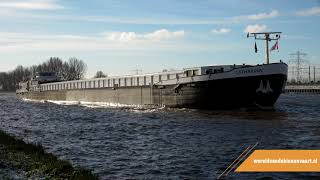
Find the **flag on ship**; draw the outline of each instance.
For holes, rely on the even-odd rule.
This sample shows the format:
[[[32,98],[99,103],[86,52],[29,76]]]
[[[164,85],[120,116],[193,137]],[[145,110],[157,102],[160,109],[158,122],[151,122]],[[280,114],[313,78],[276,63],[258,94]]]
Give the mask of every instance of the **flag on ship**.
[[[259,52],[258,51],[256,41],[255,44],[255,53]]]
[[[278,41],[276,41],[276,43],[271,47],[270,51],[277,50],[279,49]]]

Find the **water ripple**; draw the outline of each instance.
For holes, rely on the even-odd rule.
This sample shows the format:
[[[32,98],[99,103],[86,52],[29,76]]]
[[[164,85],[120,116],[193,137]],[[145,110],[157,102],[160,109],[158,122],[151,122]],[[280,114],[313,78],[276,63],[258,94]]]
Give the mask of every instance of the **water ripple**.
[[[17,99],[13,94],[1,94],[0,99],[0,121],[2,129],[27,141],[42,144],[46,149],[62,158],[70,161],[75,165],[91,169],[103,179],[121,178],[154,179],[211,179],[216,177],[249,145],[260,142],[258,149],[319,149],[320,131],[319,119],[320,115],[319,107],[320,101],[320,96],[303,96],[283,95],[279,100],[274,111],[248,111],[244,110],[230,111],[208,111],[188,109],[174,109],[161,107],[127,106],[103,103],[35,101]],[[316,174],[297,173],[293,174],[280,173],[247,173],[239,174],[231,173],[229,179],[264,179],[268,178],[287,179],[316,178]]]

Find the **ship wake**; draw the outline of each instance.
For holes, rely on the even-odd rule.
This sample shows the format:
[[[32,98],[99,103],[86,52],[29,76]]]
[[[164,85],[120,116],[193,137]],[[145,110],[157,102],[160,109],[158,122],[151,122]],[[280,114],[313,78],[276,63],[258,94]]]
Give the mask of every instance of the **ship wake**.
[[[146,112],[150,112],[162,110],[166,108],[165,106],[151,105],[139,105],[127,104],[113,103],[101,102],[97,102],[77,101],[63,101],[43,100],[39,100],[27,99],[23,99],[23,101],[28,102],[45,103],[49,103],[66,106],[81,106],[89,108],[115,108],[131,110],[134,112],[142,112],[142,111]]]

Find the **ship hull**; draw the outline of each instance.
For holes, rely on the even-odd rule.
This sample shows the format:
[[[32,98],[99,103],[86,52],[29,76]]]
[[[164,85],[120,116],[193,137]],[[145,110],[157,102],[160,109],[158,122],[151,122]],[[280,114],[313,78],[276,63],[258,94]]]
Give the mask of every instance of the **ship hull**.
[[[158,93],[163,95],[160,104],[165,104],[176,107],[183,107],[205,109],[224,109],[248,107],[268,108],[273,107],[283,90],[286,82],[286,76],[279,74],[277,75],[257,76],[216,80],[187,84],[184,85],[174,91],[163,89]],[[170,90],[170,87],[166,88]]]
[[[101,102],[136,105],[149,105],[173,107],[184,108],[211,109],[224,109],[248,107],[260,107],[258,108],[272,107],[275,103],[283,91],[287,76],[283,74],[273,74],[271,75],[266,75],[220,79],[214,79],[205,81],[193,82],[189,82],[181,84],[128,87],[87,89],[67,90],[22,93],[18,94],[21,98],[37,100],[68,101]]]

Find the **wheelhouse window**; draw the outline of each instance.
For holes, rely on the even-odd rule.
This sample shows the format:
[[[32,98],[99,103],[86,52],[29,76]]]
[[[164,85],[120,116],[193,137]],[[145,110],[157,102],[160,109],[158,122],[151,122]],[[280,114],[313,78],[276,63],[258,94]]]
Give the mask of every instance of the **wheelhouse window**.
[[[194,71],[192,70],[188,70],[186,71],[185,72],[187,77],[191,77],[194,76]]]

